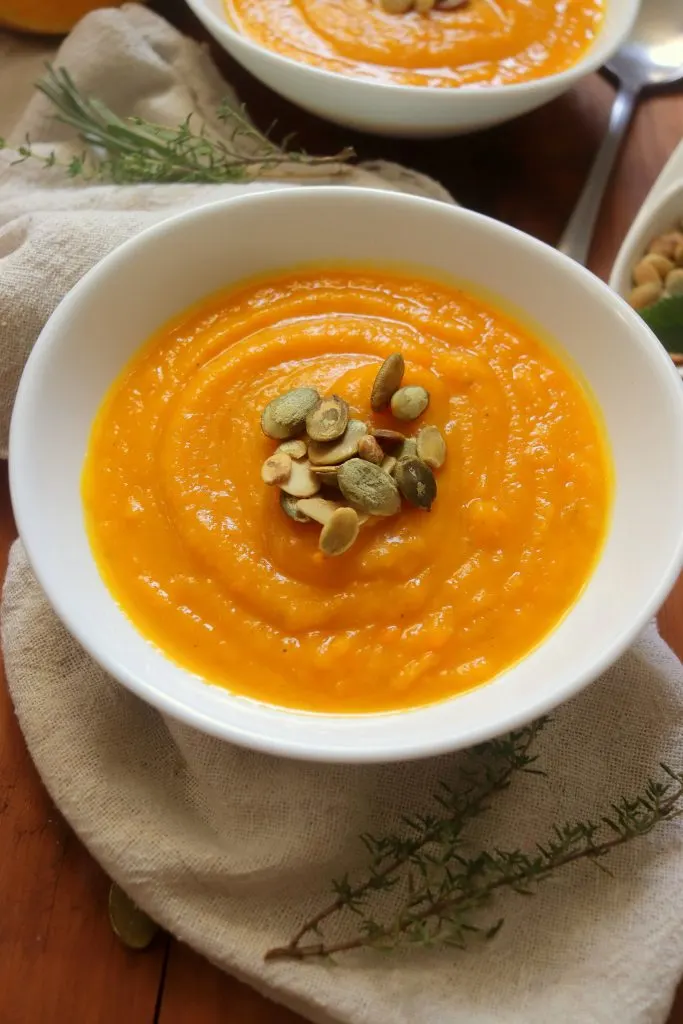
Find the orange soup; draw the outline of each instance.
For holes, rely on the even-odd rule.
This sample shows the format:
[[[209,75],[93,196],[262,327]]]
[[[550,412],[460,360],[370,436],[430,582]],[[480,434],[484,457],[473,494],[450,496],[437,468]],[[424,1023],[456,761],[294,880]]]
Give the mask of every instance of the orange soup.
[[[138,629],[176,662],[233,692],[278,705],[321,712],[374,712],[432,703],[484,683],[524,656],[556,626],[587,583],[602,544],[610,502],[610,464],[592,402],[574,375],[544,342],[493,304],[447,284],[377,269],[332,268],[291,272],[214,295],[161,329],[135,356],[112,388],[96,420],[84,470],[83,495],[90,542],[107,586]],[[377,428],[398,428],[409,436],[426,423],[440,428],[448,453],[431,511],[404,506],[398,515],[369,518],[353,547],[340,558],[323,558],[318,549],[319,528],[287,519],[279,504],[278,488],[263,485],[260,466],[278,445],[260,430],[261,410],[274,398],[300,385],[344,397],[356,417]],[[378,367],[394,351],[405,356],[405,382],[429,390],[430,407],[413,423],[398,423],[389,412],[371,413],[370,394]]]
[[[424,86],[501,85],[525,82],[564,71],[582,58],[602,25],[605,0],[471,0],[462,6],[449,10],[435,8],[426,16],[413,11],[405,14],[387,14],[379,0],[225,0],[228,19],[243,33],[268,48],[293,59],[331,71],[380,82]]]

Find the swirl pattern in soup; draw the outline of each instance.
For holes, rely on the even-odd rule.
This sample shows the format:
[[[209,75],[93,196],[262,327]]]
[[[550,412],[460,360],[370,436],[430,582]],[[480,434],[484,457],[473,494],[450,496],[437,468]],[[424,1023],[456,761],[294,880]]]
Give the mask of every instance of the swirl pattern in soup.
[[[576,378],[546,344],[491,304],[452,286],[387,270],[333,269],[295,271],[212,296],[159,331],[132,360],[107,397],[94,426],[84,472],[83,493],[91,545],[108,587],[138,629],[177,662],[231,691],[275,704],[323,712],[369,712],[421,705],[454,695],[491,679],[537,645],[571,607],[590,576],[604,536],[610,500],[609,460],[591,401]],[[290,521],[279,507],[277,488],[263,485],[259,468],[276,444],[260,432],[261,409],[274,397],[302,384],[345,397],[355,416],[375,425],[415,431],[422,422],[435,424],[447,439],[448,459],[438,475],[439,493],[430,513],[406,507],[398,515],[367,522],[353,548],[341,558],[324,559],[317,549],[319,528]],[[394,350],[406,357],[405,381],[425,386],[432,397],[428,411],[414,424],[397,424],[389,413],[371,414],[370,391],[379,365]]]
[[[427,17],[414,12],[398,15],[385,12],[378,0],[225,0],[228,19],[243,33],[260,44],[287,57],[331,71],[380,82],[435,87],[474,85],[506,85],[534,80],[566,70],[582,58],[602,25],[605,0],[474,0],[454,10],[433,9]]]

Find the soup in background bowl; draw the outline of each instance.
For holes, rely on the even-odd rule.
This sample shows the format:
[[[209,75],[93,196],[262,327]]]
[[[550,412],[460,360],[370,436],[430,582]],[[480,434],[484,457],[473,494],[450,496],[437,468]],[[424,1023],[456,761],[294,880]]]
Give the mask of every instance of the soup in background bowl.
[[[607,62],[630,32],[640,5],[638,0],[572,0],[554,5],[545,0],[526,5],[514,0],[497,3],[474,0],[465,8],[432,12],[427,18],[417,14],[389,15],[379,9],[377,0],[228,0],[187,0],[189,6],[219,44],[263,83],[306,110],[341,124],[379,134],[410,137],[431,137],[457,134],[498,124],[539,107],[570,89],[575,83]],[[306,33],[300,40],[303,18]]]
[[[559,5],[555,0],[506,0],[502,3],[491,3],[487,0],[468,0],[450,9],[436,6],[429,12],[390,13],[376,0],[225,0],[227,17],[243,33],[270,50],[320,68],[377,82],[437,88],[452,88],[466,85],[499,86],[528,82],[567,70],[584,56],[594,42],[604,21],[604,0],[570,0]]]
[[[637,315],[588,272],[542,244],[500,224],[445,204],[370,190],[315,188],[257,194],[192,211],[143,233],[106,258],[83,279],[53,315],[29,359],[11,421],[10,484],[20,532],[38,579],[69,630],[114,677],[164,712],[217,736],[273,753],[335,761],[377,761],[423,756],[467,746],[529,720],[579,691],[617,658],[667,595],[681,565],[683,414],[676,370]],[[549,618],[536,637],[524,639],[493,680],[427,706],[375,711],[358,689],[349,710],[316,708],[290,685],[288,707],[275,706],[273,692],[253,695],[264,679],[248,678],[252,665],[272,669],[265,639],[234,643],[234,672],[215,686],[204,681],[199,665],[183,666],[144,636],[109,590],[90,544],[81,491],[84,464],[98,412],[152,353],[148,378],[134,386],[140,429],[154,418],[154,389],[182,368],[179,352],[164,369],[158,357],[178,344],[215,344],[221,317],[251,297],[282,329],[283,374],[302,384],[303,363],[290,329],[292,296],[311,291],[308,273],[318,282],[335,273],[337,294],[358,301],[358,273],[378,289],[387,333],[362,329],[355,308],[357,334],[331,331],[323,315],[309,366],[318,388],[344,392],[354,412],[370,420],[366,393],[387,350],[404,348],[407,380],[431,387],[435,399],[429,415],[447,438],[447,460],[437,475],[439,489],[431,511],[405,509],[330,564],[345,583],[328,585],[331,606],[357,586],[364,562],[372,588],[391,530],[403,532],[411,566],[394,568],[396,584],[379,607],[367,606],[379,630],[391,630],[411,608],[410,580],[419,578],[420,542],[425,530],[424,567],[432,566],[444,609],[444,582],[472,536],[465,508],[501,467],[493,453],[527,438],[543,398],[543,372],[528,374],[529,360],[545,361],[546,380],[578,400],[579,417],[559,417],[585,433],[580,448],[590,450],[596,514],[581,568],[578,557],[543,592],[543,576],[552,559],[530,564],[526,582],[540,587],[536,607]],[[219,411],[215,430],[230,429],[244,465],[231,481],[254,493],[232,517],[248,566],[239,578],[228,546],[219,570],[235,592],[245,578],[262,621],[285,623],[288,636],[307,637],[311,626],[335,633],[314,606],[299,621],[296,600],[273,613],[273,594],[261,593],[276,576],[254,563],[261,557],[293,576],[292,553],[311,559],[295,586],[321,588],[315,527],[282,521],[275,491],[263,484],[258,467],[277,442],[260,434],[258,412],[281,385],[267,376],[275,361],[266,332],[230,372],[244,377],[242,424]],[[221,404],[220,389],[233,401],[237,377],[229,375],[218,343],[214,366],[218,391],[190,370],[180,401],[169,397],[169,454],[185,453],[159,484],[180,511],[181,539],[206,559],[220,561],[188,496],[207,497],[199,466],[192,468],[193,453],[205,451],[190,424]],[[366,655],[351,649],[320,684],[363,674]],[[471,429],[451,406],[452,393],[474,387],[480,398],[470,407]],[[392,631],[383,642],[392,675],[411,661]],[[502,380],[513,381],[521,420],[515,428],[503,413]],[[450,644],[459,624],[452,618],[442,637],[423,635],[426,653]],[[603,437],[615,471],[612,508],[604,491]],[[100,526],[111,520],[106,487],[93,492]],[[578,434],[556,437],[556,450],[569,459]],[[216,437],[212,485],[221,477],[224,455]],[[495,618],[498,580],[481,596]],[[138,494],[122,482],[135,526]],[[444,341],[439,352],[418,342],[419,333]],[[522,518],[543,528],[548,506]],[[509,358],[509,367],[497,380],[490,367]],[[337,607],[329,622],[342,622],[352,611]],[[504,496],[503,479],[490,485],[490,495]],[[486,413],[493,410],[497,430],[487,434]],[[474,515],[474,529],[489,526],[487,515]],[[451,648],[447,662],[453,666],[464,652]],[[385,693],[375,695],[375,708],[388,706]],[[135,449],[135,429],[121,444]],[[447,359],[441,389],[436,368]],[[492,656],[502,653],[493,630]],[[375,672],[384,664],[377,644]],[[262,343],[265,362],[253,362]]]

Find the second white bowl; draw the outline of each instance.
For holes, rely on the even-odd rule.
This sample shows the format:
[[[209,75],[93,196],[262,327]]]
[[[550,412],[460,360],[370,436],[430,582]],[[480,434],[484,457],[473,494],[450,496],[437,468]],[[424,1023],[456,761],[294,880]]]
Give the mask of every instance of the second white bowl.
[[[438,137],[478,130],[509,120],[545,104],[569,89],[580,79],[602,66],[619,47],[630,31],[640,6],[640,0],[608,0],[604,23],[598,37],[583,58],[566,71],[530,82],[504,86],[434,88],[376,83],[320,69],[270,51],[235,29],[228,20],[222,0],[187,0],[189,6],[219,44],[259,80],[287,99],[313,113],[343,125],[378,134],[409,137]]]
[[[679,230],[683,217],[683,180],[666,191],[654,205],[648,202],[634,222],[626,237],[615,262],[610,278],[610,284],[620,295],[627,297],[633,288],[632,273],[635,266],[644,255],[650,242],[659,235],[674,230]]]

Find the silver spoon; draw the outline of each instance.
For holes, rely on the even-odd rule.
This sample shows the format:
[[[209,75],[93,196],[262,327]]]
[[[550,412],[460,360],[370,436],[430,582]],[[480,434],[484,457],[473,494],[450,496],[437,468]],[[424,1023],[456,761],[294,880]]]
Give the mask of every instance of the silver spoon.
[[[607,184],[642,90],[650,87],[667,85],[683,79],[683,0],[643,0],[643,4],[631,35],[605,68],[618,79],[619,87],[612,109],[608,129],[581,195],[558,245],[559,250],[585,266],[587,260],[597,219]]]

